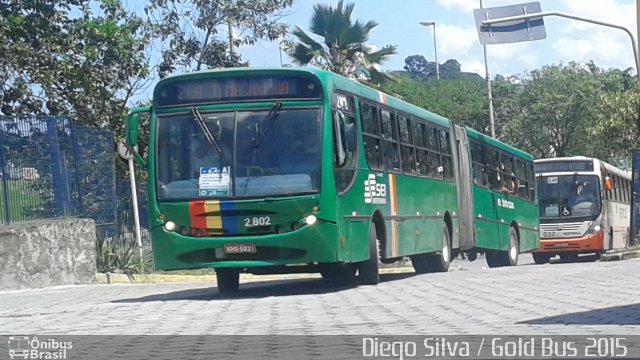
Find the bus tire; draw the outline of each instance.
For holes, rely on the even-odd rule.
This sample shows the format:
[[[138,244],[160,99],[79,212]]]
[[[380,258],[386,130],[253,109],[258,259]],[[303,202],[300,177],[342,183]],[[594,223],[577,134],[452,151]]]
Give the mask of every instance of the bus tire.
[[[488,266],[492,268],[497,267],[509,266],[513,266],[517,265],[518,261],[519,253],[519,243],[518,236],[516,230],[512,227],[510,227],[509,234],[509,242],[507,251],[491,250],[486,252],[486,259]]]
[[[218,289],[221,294],[232,293],[237,291],[239,287],[239,269],[229,268],[220,268],[215,270],[217,282]]]
[[[369,259],[359,263],[358,266],[358,279],[361,284],[366,285],[377,285],[380,279],[379,274],[379,248],[376,228],[373,222],[370,225],[369,239],[368,243],[369,253]]]
[[[447,272],[451,262],[451,256],[452,252],[451,247],[451,241],[448,227],[446,223],[443,223],[442,228],[442,249],[438,253],[430,254],[422,254],[411,257],[412,264],[416,273],[421,274],[435,272]]]
[[[505,266],[515,266],[518,264],[519,252],[519,238],[517,232],[513,226],[511,226],[509,232],[509,247],[507,256]]]
[[[537,264],[544,264],[549,262],[551,257],[550,255],[546,254],[541,254],[536,253],[532,254],[534,261]]]

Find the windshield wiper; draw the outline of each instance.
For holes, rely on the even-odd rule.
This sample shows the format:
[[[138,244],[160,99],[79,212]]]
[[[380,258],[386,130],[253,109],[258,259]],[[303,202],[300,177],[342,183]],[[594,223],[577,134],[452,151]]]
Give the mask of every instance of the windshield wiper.
[[[209,143],[218,153],[222,153],[222,150],[217,141],[211,133],[201,115],[199,111],[195,107],[191,109],[194,116],[194,120],[198,123],[204,134],[206,139]]]
[[[279,101],[276,101],[274,105],[269,112],[266,117],[257,128],[256,135],[252,138],[251,143],[251,147],[254,148],[258,147],[263,139],[266,133],[275,122],[276,119],[283,104]]]

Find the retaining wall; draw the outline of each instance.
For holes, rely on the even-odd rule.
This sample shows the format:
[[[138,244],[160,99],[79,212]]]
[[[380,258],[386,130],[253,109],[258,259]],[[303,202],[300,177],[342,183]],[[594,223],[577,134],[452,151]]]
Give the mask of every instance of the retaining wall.
[[[43,287],[57,285],[89,283],[95,280],[96,268],[96,229],[95,222],[90,219],[56,219],[54,220],[41,220],[17,223],[9,225],[0,225],[0,289],[15,289]]]

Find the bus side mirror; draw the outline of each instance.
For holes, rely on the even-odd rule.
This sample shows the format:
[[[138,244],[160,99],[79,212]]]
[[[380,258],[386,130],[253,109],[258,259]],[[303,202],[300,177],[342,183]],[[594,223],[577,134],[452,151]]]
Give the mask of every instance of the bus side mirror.
[[[132,147],[136,145],[138,141],[139,123],[139,116],[136,112],[132,114],[129,114],[126,120],[125,125],[125,141],[128,146]]]
[[[344,115],[340,110],[336,110],[333,117],[334,139],[335,162],[338,167],[343,167],[346,163],[346,150],[345,127],[345,119]]]

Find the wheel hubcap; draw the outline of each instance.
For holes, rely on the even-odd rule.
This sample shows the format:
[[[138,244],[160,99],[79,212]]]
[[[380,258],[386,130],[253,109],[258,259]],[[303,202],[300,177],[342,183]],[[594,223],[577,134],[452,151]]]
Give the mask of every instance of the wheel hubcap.
[[[443,242],[444,242],[442,250],[442,256],[445,262],[449,262],[450,258],[450,252],[447,239],[445,238]]]
[[[515,239],[512,237],[510,240],[510,256],[512,260],[515,260],[517,256],[517,249],[515,245]]]
[[[451,259],[451,255],[449,249],[449,239],[447,239],[447,237],[445,233],[443,233],[442,240],[442,257],[445,262],[449,262],[449,259]]]

